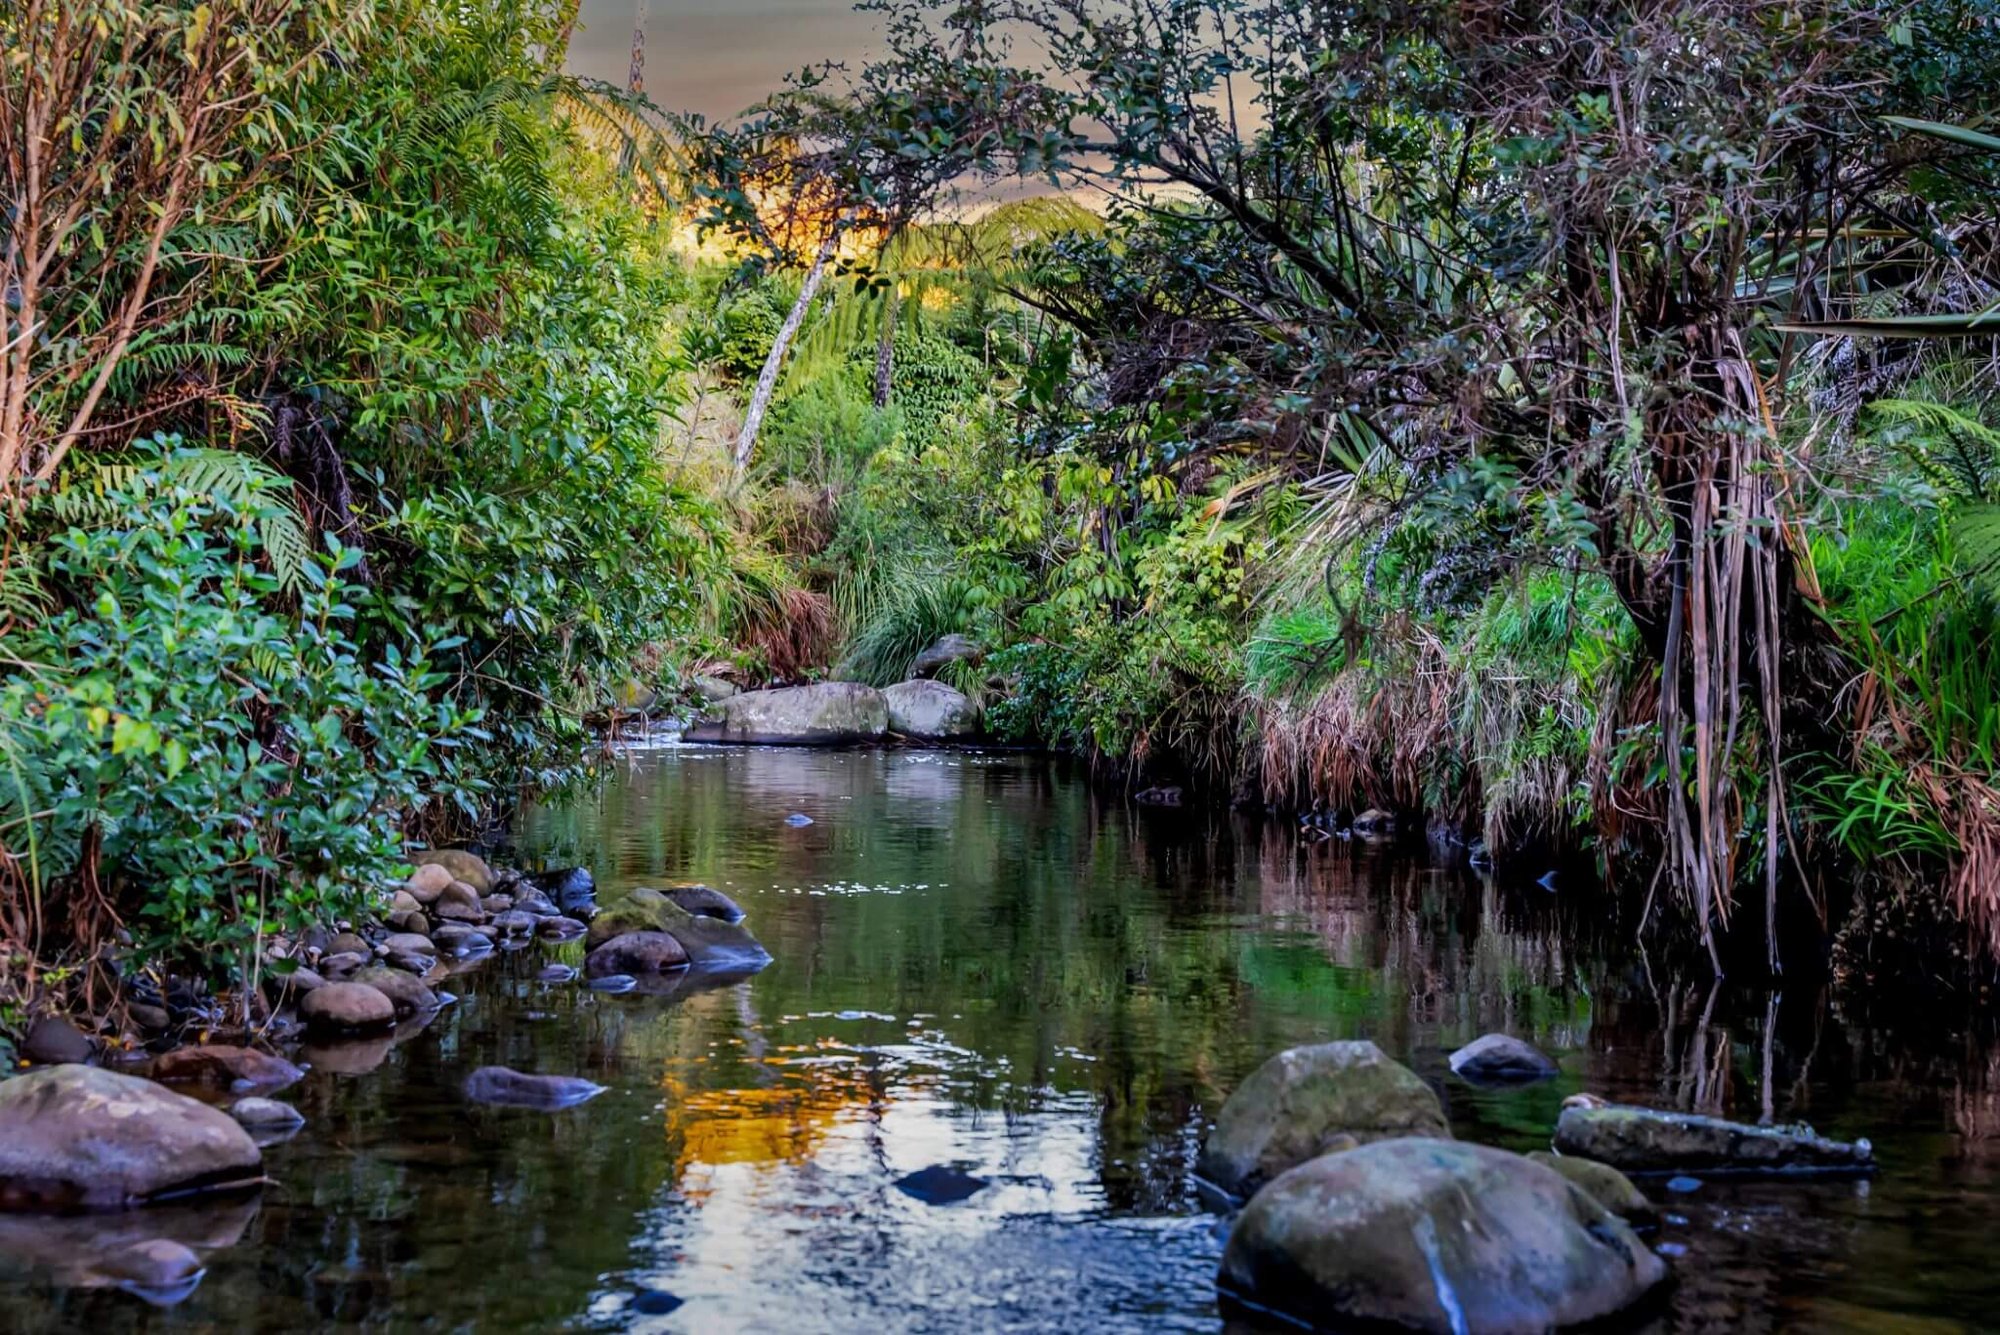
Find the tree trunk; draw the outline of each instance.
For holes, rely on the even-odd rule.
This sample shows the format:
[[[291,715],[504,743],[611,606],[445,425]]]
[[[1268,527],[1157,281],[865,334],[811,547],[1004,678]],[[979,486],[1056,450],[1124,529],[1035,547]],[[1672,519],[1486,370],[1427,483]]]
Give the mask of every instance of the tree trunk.
[[[803,282],[798,296],[778,332],[754,389],[734,453],[734,470],[739,479],[747,468],[763,418],[775,393],[784,358],[801,325],[838,245],[841,230],[835,226],[822,244]]]
[[[900,291],[898,285],[892,284],[888,290],[882,324],[879,332],[875,365],[873,402],[876,409],[886,409],[889,404],[893,386],[895,342],[900,309]]]

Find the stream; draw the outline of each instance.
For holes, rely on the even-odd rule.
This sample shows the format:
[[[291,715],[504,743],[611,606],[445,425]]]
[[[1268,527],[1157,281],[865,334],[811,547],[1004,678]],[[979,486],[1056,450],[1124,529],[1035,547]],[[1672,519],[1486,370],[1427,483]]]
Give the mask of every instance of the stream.
[[[1873,1180],[1645,1184],[1669,1215],[1653,1242],[1671,1256],[1678,1284],[1643,1330],[1944,1332],[2000,1326],[2000,1073],[1991,1029],[1801,983],[1778,994],[1674,969],[1590,928],[1593,886],[1505,889],[1401,850],[1302,841],[1291,825],[1220,812],[1129,807],[1044,757],[943,751],[660,748],[623,752],[593,788],[520,815],[504,863],[591,867],[605,902],[630,886],[698,879],[735,897],[776,962],[751,980],[616,996],[532,980],[549,959],[581,963],[581,944],[493,956],[446,984],[459,1001],[398,1039],[307,1052],[308,1078],[278,1095],[306,1113],[306,1129],[266,1154],[272,1184],[253,1200],[145,1211],[144,1229],[194,1244],[210,1265],[194,1294],[167,1308],[89,1282],[87,1256],[133,1217],[8,1221],[0,1234],[0,1329],[15,1331],[406,1329],[745,1331],[1219,1330],[1213,1276],[1223,1234],[1194,1196],[1189,1173],[1212,1115],[1245,1074],[1286,1045],[1369,1037],[1439,1089],[1457,1136],[1520,1150],[1541,1148],[1567,1094],[1812,1124],[1837,1138],[1871,1137],[1882,1169]],[[1448,1074],[1450,1050],[1494,1029],[1526,1037],[1560,1061],[1560,1077],[1519,1091],[1482,1093]],[[558,1114],[475,1106],[459,1092],[465,1074],[485,1063],[591,1078],[608,1092]]]

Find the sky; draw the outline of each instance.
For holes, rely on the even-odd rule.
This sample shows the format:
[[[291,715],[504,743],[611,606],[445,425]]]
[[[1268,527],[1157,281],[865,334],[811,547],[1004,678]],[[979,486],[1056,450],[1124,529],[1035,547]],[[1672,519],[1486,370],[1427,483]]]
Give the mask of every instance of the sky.
[[[780,86],[785,73],[826,60],[860,63],[873,49],[875,16],[853,12],[851,0],[582,0],[580,25],[572,40],[569,63],[573,73],[623,84],[628,70],[635,9],[643,9],[646,46],[645,85],[650,98],[665,109],[700,113],[712,121],[731,117]]]

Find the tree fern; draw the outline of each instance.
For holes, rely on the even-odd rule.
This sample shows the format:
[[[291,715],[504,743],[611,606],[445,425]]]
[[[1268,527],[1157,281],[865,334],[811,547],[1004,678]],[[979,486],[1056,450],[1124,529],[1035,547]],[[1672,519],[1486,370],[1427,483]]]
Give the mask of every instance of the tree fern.
[[[94,460],[67,471],[60,485],[37,504],[59,523],[71,527],[106,528],[129,517],[129,496],[172,488],[219,499],[237,509],[257,514],[259,539],[274,574],[286,590],[297,589],[314,554],[306,525],[288,499],[292,484],[285,475],[246,454],[213,448],[182,448],[149,460]]]

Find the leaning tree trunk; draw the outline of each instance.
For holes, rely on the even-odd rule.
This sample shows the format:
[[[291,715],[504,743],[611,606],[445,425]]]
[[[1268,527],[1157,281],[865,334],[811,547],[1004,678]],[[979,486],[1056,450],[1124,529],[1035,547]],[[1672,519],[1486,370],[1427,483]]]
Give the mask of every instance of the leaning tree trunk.
[[[776,336],[754,389],[734,452],[734,470],[739,479],[747,468],[761,424],[775,392],[785,356],[802,323],[838,245],[841,230],[837,227],[829,231],[805,277],[798,296]]]
[[[891,284],[887,293],[881,327],[879,331],[874,373],[873,402],[876,409],[885,409],[889,406],[893,385],[895,343],[900,307],[899,285]]]

